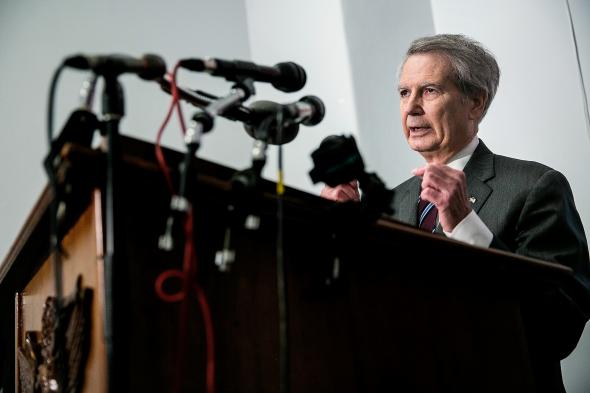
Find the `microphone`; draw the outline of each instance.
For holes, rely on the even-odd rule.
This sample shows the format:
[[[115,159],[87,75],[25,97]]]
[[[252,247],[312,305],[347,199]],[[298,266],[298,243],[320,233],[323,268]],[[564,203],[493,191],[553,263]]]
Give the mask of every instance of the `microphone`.
[[[181,99],[182,99],[194,106],[201,109],[206,107],[214,101],[220,98],[219,97],[203,91],[197,90],[193,90],[179,86],[177,86],[177,90]],[[238,121],[246,123],[250,120],[250,111],[246,106],[238,105],[228,109],[219,115],[231,121]],[[169,75],[166,75],[158,81],[162,90],[168,94],[172,94],[170,78]]]
[[[94,98],[94,94],[96,87],[98,77],[96,74],[92,74],[86,81],[84,81],[80,89],[79,96],[80,102],[80,106],[82,109],[91,110],[93,105]]]
[[[318,148],[312,152],[311,156],[314,163],[314,167],[309,173],[313,183],[323,182],[332,187],[349,182],[355,179],[359,180],[359,185],[362,185],[366,175],[364,162],[353,136],[335,135],[330,135],[323,139]]]
[[[313,126],[319,124],[323,119],[325,115],[325,107],[321,99],[315,96],[310,95],[301,98],[300,100],[294,103],[284,105],[284,108],[290,117],[292,121],[308,126]]]
[[[323,140],[318,148],[310,154],[315,165],[309,173],[313,183],[323,182],[332,188],[356,179],[363,194],[361,201],[360,208],[356,210],[345,208],[346,220],[357,219],[375,221],[384,213],[388,215],[393,215],[391,204],[394,194],[376,174],[366,172],[364,162],[353,136],[344,136],[330,135]]]
[[[270,139],[265,141],[271,144],[284,144],[293,140],[297,135],[300,123],[310,127],[321,122],[325,114],[325,107],[321,99],[315,96],[306,96],[294,103],[282,105],[271,101],[259,101],[252,103],[249,107],[241,105],[233,106],[218,115],[232,121],[242,122],[248,134],[257,140],[261,126],[269,126],[261,123],[266,119],[274,120],[274,124],[270,124]],[[198,90],[192,90],[178,86],[178,91],[181,98],[196,107],[205,108],[220,97]],[[276,115],[281,110],[283,117],[283,123],[282,136],[280,140],[276,134]],[[162,90],[171,94],[170,79],[166,76],[159,81]]]
[[[299,124],[310,126],[316,125],[322,121],[325,115],[325,107],[321,99],[315,96],[305,96],[296,102],[288,104],[280,104],[269,101],[258,101],[251,104],[248,108],[250,111],[249,118],[244,127],[247,133],[255,139],[261,139],[270,144],[279,145],[289,143],[297,136],[299,129]],[[282,124],[281,135],[278,135],[278,126],[277,121],[282,115]]]
[[[277,89],[286,92],[293,92],[298,91],[304,87],[306,82],[306,72],[302,67],[293,62],[283,62],[271,67],[258,65],[251,62],[236,60],[231,61],[213,58],[207,58],[205,59],[185,59],[180,61],[180,66],[189,70],[200,72],[207,72],[215,76],[220,76],[229,81],[238,82],[240,78],[251,78],[256,81],[270,83]]]
[[[108,76],[114,76],[126,73],[134,73],[144,80],[155,80],[163,77],[166,72],[166,65],[163,59],[159,56],[152,54],[146,54],[139,59],[130,56],[117,54],[113,55],[106,55],[90,56],[80,54],[69,57],[64,61],[64,65],[73,68],[83,70],[90,70],[99,75]]]

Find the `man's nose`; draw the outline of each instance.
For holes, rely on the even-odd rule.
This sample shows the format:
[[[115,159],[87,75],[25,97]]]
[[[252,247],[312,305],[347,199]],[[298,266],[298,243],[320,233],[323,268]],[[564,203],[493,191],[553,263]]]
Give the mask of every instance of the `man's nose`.
[[[422,100],[419,94],[412,94],[408,99],[405,104],[405,109],[404,107],[405,112],[409,115],[419,115],[424,114],[424,112],[422,104]]]

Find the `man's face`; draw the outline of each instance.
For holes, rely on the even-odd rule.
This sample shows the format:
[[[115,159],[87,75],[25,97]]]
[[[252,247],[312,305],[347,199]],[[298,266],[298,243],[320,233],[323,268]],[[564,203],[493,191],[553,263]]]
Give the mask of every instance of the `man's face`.
[[[400,112],[404,134],[410,147],[421,154],[428,162],[445,163],[468,143],[476,133],[478,121],[481,114],[481,102],[465,97],[459,90],[454,82],[449,62],[444,55],[431,53],[411,55],[403,66],[400,77],[399,87],[400,101]]]

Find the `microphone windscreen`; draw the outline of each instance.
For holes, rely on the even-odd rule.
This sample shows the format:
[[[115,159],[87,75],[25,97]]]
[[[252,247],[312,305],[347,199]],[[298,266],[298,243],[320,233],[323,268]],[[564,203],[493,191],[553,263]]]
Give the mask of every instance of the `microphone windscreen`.
[[[279,71],[281,76],[278,80],[273,82],[272,85],[279,90],[288,93],[298,91],[304,87],[306,83],[306,71],[300,66],[293,62],[285,62],[274,65]]]
[[[299,100],[308,104],[313,107],[313,113],[311,117],[303,122],[304,125],[309,126],[313,126],[319,124],[323,119],[325,115],[325,107],[322,100],[316,96],[311,95],[303,97]]]
[[[284,106],[275,102],[262,100],[252,103],[248,108],[250,111],[250,119],[249,123],[244,125],[245,130],[252,138],[262,140],[270,144],[277,145],[285,144],[291,142],[297,136],[299,129],[299,125],[295,123],[289,124],[281,128],[280,136],[278,131],[277,116],[279,112],[283,112]]]
[[[138,73],[139,77],[145,80],[156,80],[162,78],[166,72],[166,64],[164,60],[159,56],[154,54],[145,54],[142,58],[144,65],[144,70]]]

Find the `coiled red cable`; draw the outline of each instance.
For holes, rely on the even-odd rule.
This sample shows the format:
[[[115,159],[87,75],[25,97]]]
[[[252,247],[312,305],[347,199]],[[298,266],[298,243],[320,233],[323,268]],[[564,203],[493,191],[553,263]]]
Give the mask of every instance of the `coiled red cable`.
[[[210,310],[205,293],[197,281],[197,270],[198,266],[194,240],[194,217],[192,208],[190,204],[184,217],[184,237],[185,241],[182,270],[174,269],[164,270],[155,280],[155,291],[158,297],[163,301],[172,303],[177,302],[186,302],[181,309],[180,347],[182,351],[186,337],[186,322],[188,318],[188,309],[187,305],[192,293],[196,296],[200,312],[203,319],[206,344],[206,393],[215,393],[215,363],[214,330]],[[172,100],[166,116],[158,131],[155,147],[155,153],[157,161],[163,173],[168,187],[172,195],[176,194],[169,169],[162,150],[161,141],[163,133],[176,107],[182,133],[186,134],[186,129],[179,98],[176,80],[179,64],[178,62],[170,75],[171,83]],[[164,290],[164,285],[166,281],[173,278],[180,279],[182,288],[176,293],[169,293]],[[183,380],[181,371],[178,373],[177,390],[181,390]]]

